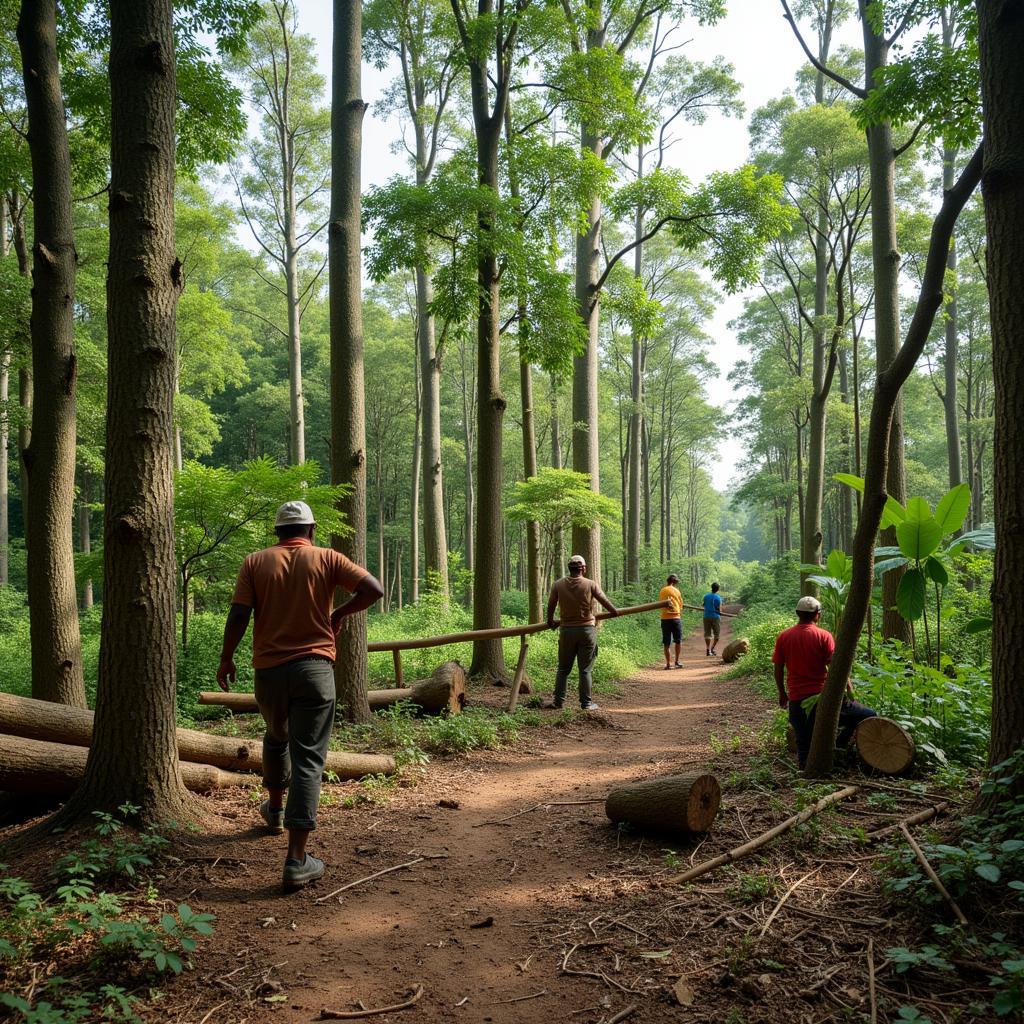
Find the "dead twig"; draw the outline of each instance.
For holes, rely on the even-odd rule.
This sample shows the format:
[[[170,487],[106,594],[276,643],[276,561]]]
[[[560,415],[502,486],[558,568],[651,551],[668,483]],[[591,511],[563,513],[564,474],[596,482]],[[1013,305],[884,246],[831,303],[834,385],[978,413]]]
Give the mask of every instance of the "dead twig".
[[[731,863],[754,852],[794,827],[808,820],[827,806],[854,795],[859,791],[858,786],[848,786],[823,798],[754,839],[719,856],[703,863],[669,879],[672,884],[681,884],[692,880],[723,865]]]
[[[321,1009],[320,1020],[351,1019],[357,1019],[397,1012],[411,1007],[417,1003],[424,993],[424,988],[422,984],[418,984],[408,999],[404,1002],[383,1007],[352,1011],[339,1011],[327,1009]]]
[[[384,869],[367,876],[346,884],[330,893],[315,900],[314,903],[319,904],[324,902],[338,895],[344,891],[355,887],[386,874],[414,865],[426,859],[425,857],[420,856],[410,861]]]
[[[906,818],[903,822],[882,827],[868,832],[867,837],[869,841],[875,841],[900,830],[901,824],[912,826],[926,822],[937,816],[949,807],[949,801],[944,801]]]
[[[608,1024],[616,1024],[627,1019],[630,1016],[639,1008],[637,1004],[633,1003],[620,1011],[608,1020]]]
[[[901,823],[900,828],[925,872],[953,911],[958,922],[962,925],[967,925],[968,921],[966,917],[937,875],[921,848],[911,834],[905,823]]]
[[[515,818],[539,809],[546,805],[543,803],[539,803],[523,809],[513,814],[503,818],[484,821],[473,825],[474,828],[481,827],[488,825],[502,824]]]
[[[523,996],[503,1000],[495,1001],[484,1005],[501,1005],[520,1002],[530,1000],[541,997],[547,994],[547,990],[543,989],[537,992]]]
[[[820,870],[820,865],[804,875],[795,882],[789,887],[775,906],[759,932],[758,938],[763,938],[772,922],[788,899],[802,883],[814,875]]]
[[[200,1021],[199,1024],[205,1024],[216,1011],[227,1005],[231,1001],[225,1001],[216,1005],[208,1011]]]
[[[877,998],[875,978],[875,971],[873,953],[873,938],[869,938],[867,950],[868,976],[868,982],[870,1006],[870,1024],[877,1024]]]

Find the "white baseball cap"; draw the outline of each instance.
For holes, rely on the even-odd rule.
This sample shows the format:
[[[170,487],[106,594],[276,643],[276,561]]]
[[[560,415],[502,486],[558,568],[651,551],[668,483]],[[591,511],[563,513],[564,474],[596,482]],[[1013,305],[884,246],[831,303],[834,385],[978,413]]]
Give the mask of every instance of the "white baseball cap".
[[[301,501],[289,501],[280,506],[277,511],[275,519],[275,527],[298,525],[315,525],[315,519],[309,505]]]
[[[822,607],[820,602],[815,598],[811,596],[802,596],[798,602],[796,608],[797,612],[820,612]]]
[[[583,556],[578,554],[573,554],[570,558],[568,562],[569,565],[581,565],[586,566],[586,561]]]

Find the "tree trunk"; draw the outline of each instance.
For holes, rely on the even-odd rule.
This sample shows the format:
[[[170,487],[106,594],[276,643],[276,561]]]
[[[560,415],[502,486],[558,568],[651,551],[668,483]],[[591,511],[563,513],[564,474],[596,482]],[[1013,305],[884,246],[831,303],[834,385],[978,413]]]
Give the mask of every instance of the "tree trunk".
[[[33,697],[85,707],[85,696],[74,573],[73,538],[76,420],[75,404],[76,358],[74,339],[74,292],[77,263],[73,234],[71,167],[57,49],[55,0],[24,0],[17,30],[23,63],[33,181],[33,277],[31,330],[33,375],[48,399],[32,409],[32,441],[22,455],[32,499],[32,544],[28,547],[27,586],[29,600]]]
[[[847,552],[851,547],[854,525],[854,492],[851,488],[843,486],[839,488],[840,516],[841,527],[840,536],[842,551]],[[850,387],[849,374],[845,348],[840,348],[838,355],[838,363],[840,375],[841,402],[848,407],[853,403]],[[842,448],[844,455],[843,472],[851,472],[853,465],[853,434],[849,427],[844,426],[842,437]]]
[[[9,429],[10,423],[8,410],[10,365],[10,352],[4,351],[0,356],[0,587],[9,582],[9,509]],[[0,198],[0,209],[6,209],[2,198]],[[2,224],[3,230],[6,231],[6,224]]]
[[[602,203],[599,194],[591,198],[587,214],[587,230],[577,236],[575,275],[576,305],[587,330],[587,341],[584,353],[573,358],[572,405],[573,470],[588,474],[592,490],[600,490],[599,413],[598,404],[599,322],[599,297],[596,286],[598,281],[601,239]],[[601,545],[600,524],[590,527],[572,526],[572,553],[582,555],[588,567],[588,576],[600,585],[601,572],[600,559]],[[601,160],[603,147],[599,138],[584,129],[581,133],[581,148]],[[591,30],[587,37],[602,35]]]
[[[552,379],[550,395],[551,464],[553,469],[562,469],[562,462],[560,421],[558,406],[558,392]],[[566,564],[562,531],[559,529],[555,531],[552,556],[555,577]],[[545,586],[549,585],[553,580],[545,580]]]
[[[541,533],[539,521],[530,521],[525,524],[527,565],[526,575],[529,615],[529,622],[540,622],[544,614],[543,603],[543,582],[541,576]],[[536,443],[533,387],[531,366],[520,358],[520,378],[524,463],[525,478],[535,477],[538,473]]]
[[[413,440],[413,453],[410,492],[410,602],[415,605],[419,599],[419,560],[420,498],[422,455],[422,386],[419,368],[419,357],[418,352],[414,357],[415,412]],[[441,509],[443,522],[443,504]],[[417,328],[417,345],[419,333]]]
[[[870,602],[874,570],[874,552],[877,534],[887,498],[888,463],[890,432],[901,389],[921,355],[936,314],[944,299],[944,275],[949,242],[959,215],[981,177],[981,149],[971,159],[954,188],[945,194],[941,209],[933,222],[924,275],[916,308],[903,346],[887,369],[878,373],[870,420],[863,501],[852,552],[852,577],[829,674],[817,707],[815,727],[806,769],[808,775],[819,776],[831,771],[839,713]]]
[[[442,441],[441,420],[441,361],[436,348],[434,319],[429,309],[433,296],[430,278],[422,268],[416,268],[418,332],[422,373],[423,417],[423,499],[424,569],[428,579],[435,578],[440,595],[447,597],[449,589],[447,546],[443,501]]]
[[[335,547],[360,566],[366,563],[366,457],[363,334],[361,287],[361,126],[366,106],[361,97],[361,4],[334,0],[332,112],[332,171],[329,249],[331,364],[332,483],[349,485],[350,491],[338,504],[353,532],[345,538],[334,538]],[[349,722],[368,723],[371,714],[367,700],[366,611],[344,618],[338,635],[335,680],[339,712]]]
[[[173,489],[173,404],[176,350],[175,309],[183,281],[174,246],[175,142],[176,94],[172,0],[112,0],[110,42],[111,128],[110,247],[107,289],[108,353],[104,549],[104,603],[94,738],[83,783],[59,817],[61,821],[97,809],[112,810],[126,803],[136,805],[141,821],[184,822],[191,815],[177,756],[176,730],[175,555]]]
[[[474,456],[474,438],[470,408],[469,382],[466,378],[465,369],[465,356],[463,353],[463,433],[465,460],[465,502],[464,525],[464,554],[465,568],[468,574],[468,581],[465,602],[466,607],[473,607],[473,576],[475,545],[474,525],[475,521],[475,491],[473,474]]]
[[[872,251],[876,361],[878,373],[890,367],[900,349],[899,277],[900,265],[895,215],[895,158],[891,124],[886,120],[867,128],[870,176]],[[902,504],[906,500],[902,400],[897,392],[889,435],[887,493]],[[875,32],[873,17],[865,9],[868,0],[860,0],[865,56],[865,81],[870,88],[888,62],[889,47],[883,30]],[[883,637],[910,642],[909,624],[895,611],[896,593],[903,570],[895,569],[883,575]],[[895,530],[887,530],[882,536],[882,544],[896,545]]]
[[[78,518],[80,549],[81,553],[87,555],[91,553],[90,492],[90,482],[88,470],[82,469],[82,481],[78,507]],[[84,581],[82,590],[81,603],[83,610],[91,608],[94,602],[93,582],[90,577]]]
[[[30,359],[19,368],[18,378],[19,398],[19,437],[18,441],[20,485],[24,538],[26,550],[30,542],[29,486],[26,462],[26,454],[31,444],[31,424],[33,401],[33,379]],[[12,189],[10,200],[12,241],[20,274],[28,278],[30,274],[24,218],[24,204],[15,215],[15,193]]]
[[[958,345],[959,339],[958,308],[956,294],[957,254],[955,235],[951,241],[947,264],[947,276],[954,290],[951,294],[945,308],[944,392],[943,396],[950,488],[958,486],[963,482],[962,455],[959,420],[958,387]],[[943,189],[947,192],[955,181],[955,162],[958,150],[944,146],[943,155]]]
[[[991,722],[990,764],[1002,762],[1024,743],[1024,656],[1019,642],[1024,626],[1024,598],[1020,592],[1024,573],[1024,490],[1020,485],[1020,455],[1024,433],[1024,283],[1021,279],[1024,237],[1024,67],[1019,56],[1024,49],[1024,14],[1019,3],[978,3],[978,14],[985,149],[983,184],[987,233],[987,260],[991,322],[994,404],[993,477],[996,542],[993,590],[992,671],[993,704]],[[1018,776],[1018,793],[1024,785]]]

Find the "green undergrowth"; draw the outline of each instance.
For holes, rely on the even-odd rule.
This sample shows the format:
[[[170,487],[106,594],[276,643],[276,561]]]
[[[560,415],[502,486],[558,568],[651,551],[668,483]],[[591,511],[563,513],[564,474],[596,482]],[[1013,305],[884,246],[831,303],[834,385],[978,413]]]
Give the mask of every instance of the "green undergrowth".
[[[190,957],[202,940],[213,933],[214,915],[196,913],[185,902],[174,906],[160,897],[157,887],[167,866],[174,863],[169,837],[174,825],[134,832],[124,825],[139,809],[125,804],[116,815],[97,813],[94,834],[56,861],[45,884],[33,884],[6,872],[0,882],[0,1004],[4,1018],[29,1024],[75,1024],[87,1021],[138,1022],[146,1006],[158,1000],[160,976],[177,975],[191,966]]]

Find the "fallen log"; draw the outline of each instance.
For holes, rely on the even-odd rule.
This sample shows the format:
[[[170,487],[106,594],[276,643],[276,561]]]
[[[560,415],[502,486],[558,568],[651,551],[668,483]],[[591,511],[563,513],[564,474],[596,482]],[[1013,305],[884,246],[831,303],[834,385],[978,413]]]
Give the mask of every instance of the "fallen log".
[[[84,776],[88,752],[87,748],[4,735],[0,735],[0,790],[17,793],[33,793],[63,796],[72,793]],[[192,791],[204,792],[220,788],[254,785],[254,776],[224,770],[211,765],[180,762],[181,773],[185,786]]]
[[[915,755],[915,744],[909,733],[896,722],[880,716],[865,719],[856,727],[853,739],[858,755],[866,766],[887,775],[901,775],[912,766]]]
[[[428,714],[439,714],[445,711],[456,714],[461,712],[466,700],[465,675],[463,668],[457,661],[447,661],[437,667],[430,678],[415,681],[408,687],[371,690],[366,694],[372,711],[387,707],[404,700],[410,702]],[[226,707],[238,714],[259,712],[254,694],[238,692],[200,691],[198,699],[199,704]]]
[[[712,859],[695,866],[680,874],[668,879],[671,884],[682,884],[722,866],[746,857],[794,827],[808,820],[827,806],[856,794],[859,790],[859,786],[847,786],[825,797],[746,843]]]
[[[93,711],[0,692],[0,734],[79,747],[88,747],[91,743],[93,724]],[[262,772],[262,743],[258,740],[217,736],[194,730],[179,728],[177,734],[179,757],[182,762],[206,764],[233,771]],[[390,774],[396,770],[391,756],[329,751],[325,768],[342,779],[351,779],[379,773]]]
[[[663,832],[687,835],[708,832],[718,812],[721,799],[720,785],[714,775],[706,774],[694,774],[663,777],[626,785],[613,789],[607,797],[605,807],[607,816],[614,822],[625,822]]]

